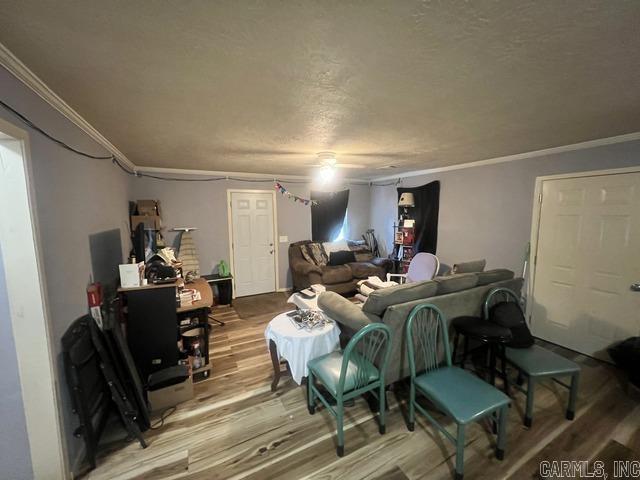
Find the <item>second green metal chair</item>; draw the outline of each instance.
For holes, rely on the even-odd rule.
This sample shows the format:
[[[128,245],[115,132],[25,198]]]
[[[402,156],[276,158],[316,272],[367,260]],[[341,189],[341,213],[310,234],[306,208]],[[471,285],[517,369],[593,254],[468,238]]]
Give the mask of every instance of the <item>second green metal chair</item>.
[[[415,425],[415,411],[418,410],[452,442],[456,445],[456,480],[463,479],[465,433],[466,425],[487,417],[498,418],[498,431],[496,453],[498,459],[503,459],[506,440],[506,427],[509,398],[494,387],[486,383],[468,371],[452,366],[448,334],[448,325],[443,313],[433,304],[421,304],[412,309],[406,324],[406,338],[411,377],[409,407],[408,429],[413,432]],[[424,395],[440,410],[454,419],[457,425],[457,433],[455,437],[450,433],[416,401],[416,393]]]

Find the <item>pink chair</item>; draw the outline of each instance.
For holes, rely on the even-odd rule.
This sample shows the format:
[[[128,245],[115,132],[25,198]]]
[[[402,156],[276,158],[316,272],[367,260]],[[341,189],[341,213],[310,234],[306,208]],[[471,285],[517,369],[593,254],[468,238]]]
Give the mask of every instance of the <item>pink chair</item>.
[[[420,252],[413,257],[410,263],[406,274],[387,274],[387,281],[391,281],[396,277],[399,284],[431,280],[438,272],[440,265],[439,259],[435,255],[424,252]]]

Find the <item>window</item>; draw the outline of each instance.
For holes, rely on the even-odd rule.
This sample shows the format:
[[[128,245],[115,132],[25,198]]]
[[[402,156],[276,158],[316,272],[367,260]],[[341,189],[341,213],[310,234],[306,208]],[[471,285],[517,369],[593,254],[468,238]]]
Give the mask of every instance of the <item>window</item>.
[[[345,239],[348,228],[347,223],[348,213],[348,209],[345,213],[344,220],[341,228],[336,238],[335,238],[331,241],[336,241]]]

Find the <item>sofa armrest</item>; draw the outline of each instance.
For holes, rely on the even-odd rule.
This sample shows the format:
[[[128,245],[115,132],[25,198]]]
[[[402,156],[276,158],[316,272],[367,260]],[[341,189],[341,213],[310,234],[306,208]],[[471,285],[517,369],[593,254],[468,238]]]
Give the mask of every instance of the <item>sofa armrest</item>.
[[[321,275],[322,271],[320,267],[305,260],[299,259],[293,259],[290,263],[290,268],[297,273],[304,275],[308,275],[313,272],[317,273]]]
[[[345,326],[353,331],[357,331],[369,324],[375,321],[380,321],[378,317],[364,312],[357,306],[335,292],[327,291],[320,294],[318,301],[318,307],[329,317],[340,324]]]

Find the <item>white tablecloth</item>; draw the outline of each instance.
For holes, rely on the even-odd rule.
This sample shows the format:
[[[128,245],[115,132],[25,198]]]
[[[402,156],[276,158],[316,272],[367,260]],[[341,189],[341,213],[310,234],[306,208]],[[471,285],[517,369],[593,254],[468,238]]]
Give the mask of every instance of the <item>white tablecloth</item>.
[[[265,329],[265,336],[268,346],[271,339],[276,345],[279,356],[288,361],[292,376],[296,383],[301,384],[302,378],[307,376],[307,361],[331,352],[339,348],[339,338],[340,330],[335,322],[309,332],[303,329],[297,329],[287,315],[283,313],[274,318]]]
[[[288,298],[287,302],[295,305],[301,309],[311,309],[315,310],[318,309],[318,294],[311,298],[308,298],[298,293],[294,293]]]

